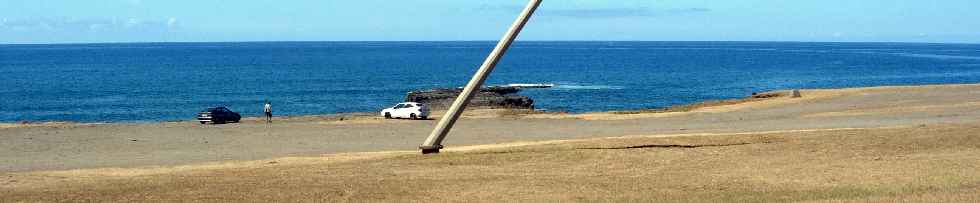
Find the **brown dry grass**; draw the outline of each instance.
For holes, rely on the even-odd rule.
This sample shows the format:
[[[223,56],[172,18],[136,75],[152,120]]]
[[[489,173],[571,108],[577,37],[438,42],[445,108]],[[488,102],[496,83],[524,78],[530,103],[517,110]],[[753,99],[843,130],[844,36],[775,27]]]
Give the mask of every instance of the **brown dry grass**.
[[[784,104],[788,103],[827,98],[824,96],[813,96],[806,99],[792,98],[788,97],[789,93],[786,91],[776,91],[757,94],[749,97],[740,99],[720,100],[707,101],[693,104],[677,105],[664,108],[623,111],[597,112],[578,114],[571,114],[564,112],[548,112],[532,111],[529,113],[517,111],[507,115],[516,115],[527,118],[571,119],[598,120],[621,120],[643,118],[667,117],[684,115],[695,112],[726,112],[759,106]]]
[[[873,115],[894,113],[923,112],[940,110],[945,109],[972,109],[980,107],[980,102],[960,102],[962,103],[945,104],[941,105],[921,104],[906,104],[880,108],[857,109],[841,111],[826,112],[803,115],[803,117],[845,117],[854,116]]]
[[[771,93],[764,93],[741,99],[719,100],[708,101],[692,104],[670,106],[670,107],[658,109],[646,109],[630,111],[615,111],[609,112],[615,114],[630,114],[653,113],[685,112],[705,108],[740,104],[759,101],[786,96],[786,93],[780,92],[773,92]]]
[[[534,145],[513,145],[502,148],[474,148],[468,151],[449,151],[433,156],[400,153],[357,155],[333,161],[273,161],[245,164],[241,167],[219,167],[125,176],[101,175],[97,173],[68,173],[46,172],[4,174],[0,179],[0,201],[173,201],[408,201],[669,201],[692,202],[741,201],[924,201],[965,202],[980,201],[980,124],[970,125],[919,126],[895,128],[831,130],[674,137],[637,137],[554,142]]]

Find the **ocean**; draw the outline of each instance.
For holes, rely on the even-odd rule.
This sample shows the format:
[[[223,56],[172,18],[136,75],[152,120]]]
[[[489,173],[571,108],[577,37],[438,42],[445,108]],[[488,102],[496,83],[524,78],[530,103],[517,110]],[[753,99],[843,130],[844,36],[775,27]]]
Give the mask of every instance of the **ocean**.
[[[247,116],[259,116],[266,100],[271,101],[277,115],[297,116],[354,112],[374,112],[403,100],[409,91],[435,88],[464,86],[495,44],[489,40],[468,42],[284,42],[63,44],[49,45],[0,45],[0,122],[39,121],[112,122],[149,122],[194,119],[195,113],[211,106],[226,106]],[[586,112],[656,108],[704,101],[747,97],[750,93],[784,89],[864,87],[868,86],[967,83],[980,83],[980,44],[742,42],[540,42],[517,41],[486,82],[488,86],[518,83],[552,83],[558,85],[549,89],[530,89],[518,93],[533,98],[537,108],[549,111]]]

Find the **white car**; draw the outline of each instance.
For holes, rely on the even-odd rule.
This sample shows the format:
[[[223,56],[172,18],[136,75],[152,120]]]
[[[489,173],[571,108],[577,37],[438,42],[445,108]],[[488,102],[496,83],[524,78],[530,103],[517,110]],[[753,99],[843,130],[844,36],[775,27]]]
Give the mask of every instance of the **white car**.
[[[413,102],[403,102],[396,105],[390,108],[383,109],[380,114],[387,119],[394,118],[426,119],[427,119],[430,113],[429,108],[425,104]]]

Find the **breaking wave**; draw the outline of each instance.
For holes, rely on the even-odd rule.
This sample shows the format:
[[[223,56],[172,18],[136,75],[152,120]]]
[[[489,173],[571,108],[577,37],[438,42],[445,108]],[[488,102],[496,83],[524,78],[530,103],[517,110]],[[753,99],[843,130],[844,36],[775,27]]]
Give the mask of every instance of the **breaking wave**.
[[[557,84],[551,89],[562,90],[614,90],[623,89],[626,88],[622,86],[604,85],[592,85],[570,84]]]

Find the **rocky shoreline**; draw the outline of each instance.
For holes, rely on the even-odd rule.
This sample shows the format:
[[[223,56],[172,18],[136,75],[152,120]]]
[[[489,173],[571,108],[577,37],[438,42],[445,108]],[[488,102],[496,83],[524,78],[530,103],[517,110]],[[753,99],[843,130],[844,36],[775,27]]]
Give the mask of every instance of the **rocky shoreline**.
[[[467,107],[486,108],[532,109],[534,109],[534,100],[526,96],[516,95],[521,89],[521,87],[501,86],[491,86],[482,88],[471,100]],[[415,102],[427,104],[430,108],[437,109],[447,109],[462,92],[462,88],[439,88],[435,89],[409,92],[406,97],[405,102]]]

